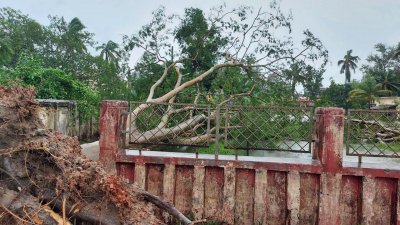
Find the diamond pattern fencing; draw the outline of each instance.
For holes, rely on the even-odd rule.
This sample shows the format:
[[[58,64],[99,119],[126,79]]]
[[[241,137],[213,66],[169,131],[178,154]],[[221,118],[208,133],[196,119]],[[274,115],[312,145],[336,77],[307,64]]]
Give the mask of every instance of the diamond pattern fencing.
[[[299,108],[269,106],[261,107],[235,106],[234,108],[222,110],[224,129],[224,144],[226,148],[241,149],[264,150],[275,150],[307,153],[311,152],[311,147],[313,124],[313,112],[312,108],[298,107]]]
[[[131,102],[130,107],[130,113],[128,117],[129,123],[129,144],[171,145],[199,146],[209,146],[210,140],[210,117],[211,111],[210,106],[206,105],[157,103],[149,103]]]
[[[211,143],[218,147],[222,143],[225,148],[231,149],[276,150],[311,153],[311,147],[313,124],[313,112],[311,108],[300,107],[296,108],[268,106],[262,107],[240,106],[229,106],[230,104],[221,105],[213,108],[209,105],[188,104],[148,103],[132,102],[130,105],[130,112],[128,117],[128,122],[129,144],[134,145],[138,144],[153,145],[179,145],[186,146],[209,147]]]
[[[349,110],[347,115],[346,138],[346,151],[347,155],[356,156],[383,157],[391,157],[396,158],[400,157],[400,111],[392,110]]]

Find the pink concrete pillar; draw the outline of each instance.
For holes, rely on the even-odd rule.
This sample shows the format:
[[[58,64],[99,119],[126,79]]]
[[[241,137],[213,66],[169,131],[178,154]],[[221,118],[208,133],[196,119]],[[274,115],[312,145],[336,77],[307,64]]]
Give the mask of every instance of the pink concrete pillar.
[[[341,182],[342,178],[341,174],[342,166],[343,141],[344,131],[344,110],[340,108],[317,108],[316,113],[316,135],[317,141],[314,150],[318,159],[320,160],[323,171],[320,178],[320,187],[319,222],[320,225],[340,225],[340,213],[338,209],[340,204]]]
[[[99,143],[100,149],[99,156],[99,160],[105,168],[107,172],[114,173],[116,172],[116,166],[115,164],[116,156],[119,146],[121,134],[119,129],[120,125],[121,117],[123,112],[127,111],[128,107],[128,102],[124,101],[107,101],[101,101],[99,132],[100,130],[100,138]]]
[[[340,172],[342,168],[343,139],[344,133],[344,110],[340,108],[316,108],[316,137],[317,139],[314,148],[317,157],[320,161],[323,167],[323,172],[329,172],[333,173]]]

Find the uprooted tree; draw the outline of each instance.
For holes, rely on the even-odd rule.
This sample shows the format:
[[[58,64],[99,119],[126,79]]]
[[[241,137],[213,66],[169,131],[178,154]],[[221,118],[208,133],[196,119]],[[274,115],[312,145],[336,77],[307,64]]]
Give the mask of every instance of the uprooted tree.
[[[319,65],[318,71],[323,71],[327,60],[327,52],[320,41],[308,30],[304,31],[305,38],[296,45],[291,36],[291,15],[285,15],[274,1],[267,10],[260,9],[253,11],[252,7],[241,7],[234,9],[229,9],[225,6],[212,8],[207,16],[199,9],[187,8],[184,17],[166,15],[164,7],[154,11],[152,21],[143,27],[137,34],[130,37],[125,36],[125,57],[129,58],[133,50],[144,51],[143,56],[137,65],[131,78],[135,81],[146,80],[135,87],[148,93],[144,103],[136,105],[132,110],[127,120],[130,136],[129,141],[136,143],[151,143],[160,142],[189,143],[194,144],[203,142],[214,137],[216,131],[214,121],[216,113],[215,108],[229,102],[234,98],[252,95],[262,98],[267,95],[269,90],[266,84],[268,80],[283,80],[287,79],[281,71],[295,64],[299,67],[299,71],[313,65]],[[177,102],[192,103],[212,103],[214,110],[207,114],[196,111],[193,106],[181,107],[177,108],[173,105]],[[140,117],[149,112],[156,113],[159,119],[157,122],[151,121],[152,127],[141,128],[139,123]],[[212,123],[207,132],[202,132],[208,123]],[[180,120],[172,121],[177,114],[181,114]],[[163,110],[157,110],[161,103],[165,106]],[[173,27],[180,23],[177,29]],[[149,83],[154,83],[150,86],[145,86]],[[148,79],[136,79],[139,77]]]
[[[140,189],[134,185],[126,183],[114,175],[108,175],[99,163],[88,159],[82,155],[80,145],[76,138],[70,137],[45,129],[38,117],[38,105],[34,100],[34,90],[13,86],[7,88],[0,86],[0,224],[73,224],[106,224],[110,225],[119,224],[164,224],[155,215],[153,211],[156,206],[173,215],[185,224],[192,223],[170,204]]]

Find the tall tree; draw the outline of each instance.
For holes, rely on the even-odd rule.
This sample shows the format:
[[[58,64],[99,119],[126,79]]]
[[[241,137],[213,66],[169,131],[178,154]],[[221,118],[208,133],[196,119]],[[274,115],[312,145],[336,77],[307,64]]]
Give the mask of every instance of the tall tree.
[[[206,124],[207,115],[189,113],[186,121],[182,122],[183,126],[170,123],[173,115],[177,113],[174,103],[188,90],[198,87],[201,82],[213,75],[234,74],[235,79],[250,74],[248,81],[256,77],[266,81],[269,74],[276,74],[281,77],[282,70],[287,68],[295,61],[305,61],[309,64],[322,62],[324,66],[326,62],[327,52],[319,39],[308,30],[304,31],[305,38],[297,49],[290,38],[291,28],[291,15],[287,16],[280,9],[278,3],[273,2],[267,10],[262,9],[254,10],[250,7],[242,7],[235,9],[228,9],[224,6],[213,8],[207,17],[208,30],[215,30],[219,38],[225,42],[212,49],[212,53],[218,53],[212,63],[200,66],[190,63],[203,53],[201,46],[193,48],[193,53],[188,54],[186,41],[183,45],[177,46],[178,38],[174,28],[175,24],[182,24],[178,17],[166,16],[164,7],[154,12],[152,21],[143,27],[137,34],[124,38],[125,50],[129,52],[139,49],[152,57],[151,63],[162,67],[162,71],[156,75],[148,91],[146,102],[159,104],[170,103],[156,128],[144,131],[140,131],[137,127],[131,127],[134,132],[129,136],[137,142],[157,140],[165,140],[172,135],[177,136],[176,129],[195,136],[177,137],[179,142],[184,142],[194,140],[200,141],[215,135],[211,133],[204,135],[197,136],[195,129]],[[265,82],[254,82],[254,88],[250,87],[240,93],[234,93],[211,103],[221,105],[226,103],[234,98],[247,96],[265,87]],[[155,109],[155,104],[144,103],[137,106],[130,115],[131,126],[137,126],[136,122],[146,111]],[[157,91],[171,76],[175,77],[175,81],[162,95],[157,95]],[[201,11],[191,11],[196,19],[202,20]],[[189,40],[194,40],[189,33],[183,36]],[[201,43],[204,39],[197,37],[195,43]],[[287,32],[287,35],[279,35],[278,39],[274,32],[282,34]],[[192,102],[197,103],[197,95],[193,97]],[[183,72],[185,68],[194,69]],[[173,57],[170,56],[174,45]],[[242,84],[243,79],[236,79]],[[226,73],[222,73],[225,69]]]
[[[368,64],[362,66],[363,73],[371,75],[375,79],[379,86],[382,90],[389,90],[394,95],[400,95],[400,89],[399,91],[400,81],[400,58],[394,56],[398,50],[398,46],[388,46],[379,42],[375,47],[376,53],[369,55],[366,60],[367,60]]]
[[[4,65],[9,63],[12,59],[13,55],[13,50],[11,46],[10,42],[4,39],[0,39],[0,65]]]
[[[299,64],[301,63],[292,63],[294,64],[290,65],[290,68],[283,71],[283,74],[285,77],[290,83],[291,88],[291,92],[292,96],[295,96],[295,91],[296,85],[304,82],[305,78],[303,74],[303,69],[302,65]]]
[[[24,15],[19,11],[7,7],[5,8],[0,8],[0,47],[1,55],[0,66],[3,65],[9,67],[13,67],[17,64],[19,57],[23,54],[37,54],[43,46],[45,38],[44,28],[38,23],[32,19],[25,15]]]
[[[400,55],[400,43],[399,43],[396,49],[394,55],[393,53],[393,58],[398,58]]]
[[[341,66],[340,72],[341,74],[345,73],[345,83],[349,83],[351,79],[351,73],[350,69],[352,69],[354,73],[356,68],[357,68],[357,64],[356,63],[361,59],[357,56],[352,56],[352,50],[348,50],[343,60],[339,60],[338,62],[338,66]]]
[[[113,64],[117,65],[121,55],[119,51],[119,47],[118,44],[110,40],[106,43],[104,43],[100,46],[95,49],[97,50],[101,50],[100,55],[101,58],[110,63],[115,63]]]

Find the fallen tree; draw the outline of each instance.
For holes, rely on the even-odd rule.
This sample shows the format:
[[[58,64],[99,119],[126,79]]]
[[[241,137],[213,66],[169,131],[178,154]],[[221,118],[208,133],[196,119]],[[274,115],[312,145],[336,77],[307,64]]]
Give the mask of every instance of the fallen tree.
[[[34,90],[17,86],[7,87],[0,86],[0,224],[73,224],[84,222],[84,224],[164,224],[153,214],[153,207],[158,207],[172,215],[184,224],[191,224],[192,222],[184,216],[171,204],[138,188],[134,185],[125,182],[113,175],[108,175],[99,163],[88,159],[81,153],[81,148],[77,139],[44,129],[43,125],[38,118],[37,113],[38,106],[34,99]]]
[[[133,50],[144,52],[142,60],[134,71],[138,76],[149,77],[145,85],[150,84],[147,91],[148,95],[142,104],[135,105],[127,119],[127,130],[131,134],[125,139],[137,144],[143,143],[196,144],[214,140],[217,131],[215,122],[216,108],[224,104],[227,100],[242,96],[248,96],[254,92],[259,92],[267,91],[264,82],[271,77],[282,79],[289,79],[280,72],[294,63],[304,70],[310,62],[314,66],[318,64],[322,71],[327,62],[327,53],[320,40],[307,30],[303,32],[305,37],[300,46],[296,46],[290,37],[291,29],[291,15],[285,15],[274,1],[267,10],[262,9],[254,10],[250,7],[243,6],[235,9],[229,9],[225,6],[212,8],[207,17],[201,9],[188,8],[182,18],[175,16],[166,15],[164,7],[153,12],[153,20],[144,26],[137,34],[124,38],[127,59]],[[246,77],[243,82],[236,85],[242,87],[240,91],[236,91],[222,97],[212,103],[211,98],[210,83],[206,89],[204,84],[218,77],[220,71],[227,71],[236,68],[236,74],[232,73],[226,79],[234,77]],[[174,105],[183,93],[191,93],[191,97],[183,102],[196,104],[200,103],[200,96],[206,96],[207,100],[202,102],[214,105],[210,113],[198,112],[191,106],[179,108]],[[166,106],[156,117],[161,119],[154,123],[142,130],[139,123],[139,117],[152,110],[159,112],[160,105]],[[213,85],[223,89],[225,81]],[[181,114],[179,122],[173,119],[176,114]],[[273,33],[284,34],[280,36]],[[153,70],[147,68],[158,68]]]
[[[395,142],[400,141],[400,131],[399,124],[393,123],[387,124],[381,121],[375,120],[369,120],[351,119],[351,122],[355,123],[359,125],[358,127],[363,126],[361,129],[365,129],[365,132],[363,133],[364,139],[376,140],[376,142],[385,143]],[[370,128],[375,128],[373,129]]]

